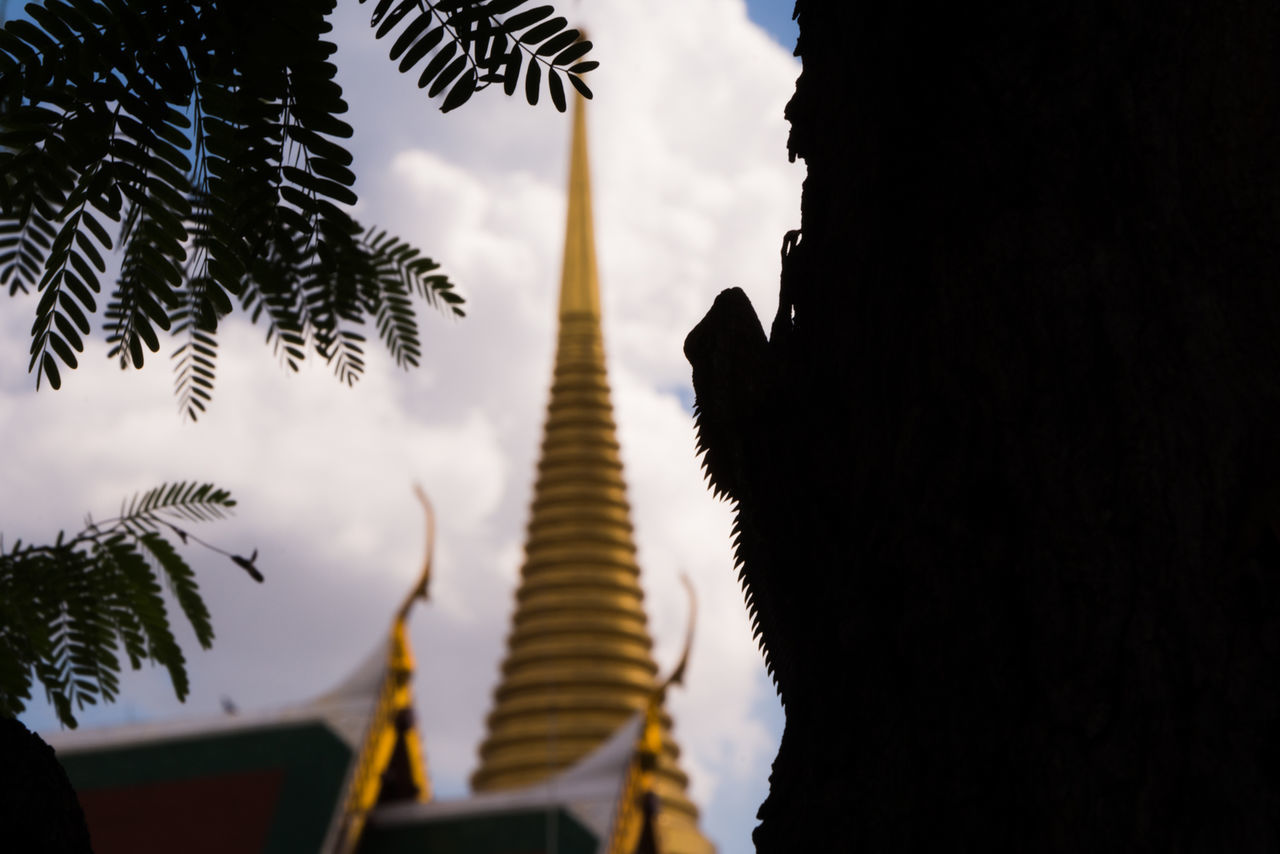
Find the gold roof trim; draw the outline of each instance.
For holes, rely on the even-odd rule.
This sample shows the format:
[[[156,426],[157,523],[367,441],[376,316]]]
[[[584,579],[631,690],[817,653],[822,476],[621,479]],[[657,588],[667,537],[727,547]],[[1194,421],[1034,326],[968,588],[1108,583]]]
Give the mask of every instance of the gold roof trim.
[[[657,796],[657,769],[662,753],[665,736],[662,707],[671,685],[683,685],[691,653],[696,624],[697,603],[695,591],[687,574],[682,573],[681,578],[690,599],[690,612],[682,654],[673,670],[654,690],[645,709],[645,720],[634,748],[632,762],[615,811],[616,817],[606,854],[633,854],[637,851],[649,807],[645,799]],[[677,844],[676,850],[698,850],[697,845],[705,842],[697,833],[696,826],[678,823],[671,830]],[[668,852],[663,824],[671,825],[660,815],[653,829],[653,849],[659,852]]]
[[[344,811],[344,817],[336,851],[340,854],[348,854],[355,851],[370,813],[382,798],[384,774],[392,760],[398,741],[404,746],[414,800],[425,803],[431,799],[431,789],[420,735],[413,717],[412,677],[415,663],[407,632],[407,621],[413,606],[418,600],[427,600],[432,569],[435,538],[435,515],[430,500],[420,486],[415,484],[414,491],[424,510],[426,521],[426,544],[422,570],[395,615],[388,640],[387,660],[376,710],[360,751]]]

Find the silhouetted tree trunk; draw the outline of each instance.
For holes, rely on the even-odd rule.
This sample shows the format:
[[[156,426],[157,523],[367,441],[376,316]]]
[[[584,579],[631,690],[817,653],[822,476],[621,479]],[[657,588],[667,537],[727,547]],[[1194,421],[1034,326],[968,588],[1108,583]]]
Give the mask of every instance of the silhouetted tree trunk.
[[[807,163],[800,240],[784,261],[783,309],[767,346],[733,294],[724,295],[688,340],[709,475],[739,502],[739,554],[785,703],[787,725],[756,835],[759,851],[963,851],[1280,851],[1280,14],[1275,0],[1164,4],[1067,2],[939,5],[799,1],[801,76],[790,108],[793,152]]]
[[[15,718],[0,717],[0,851],[21,852],[25,854],[92,854],[87,826],[76,794],[53,749]]]

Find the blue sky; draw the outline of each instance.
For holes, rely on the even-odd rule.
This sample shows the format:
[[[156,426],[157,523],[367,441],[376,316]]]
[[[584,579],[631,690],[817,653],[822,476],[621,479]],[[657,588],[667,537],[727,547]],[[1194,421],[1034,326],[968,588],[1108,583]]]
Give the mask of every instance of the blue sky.
[[[748,14],[751,20],[769,33],[778,43],[789,51],[793,50],[798,32],[796,24],[792,19],[794,4],[793,0],[747,0]]]

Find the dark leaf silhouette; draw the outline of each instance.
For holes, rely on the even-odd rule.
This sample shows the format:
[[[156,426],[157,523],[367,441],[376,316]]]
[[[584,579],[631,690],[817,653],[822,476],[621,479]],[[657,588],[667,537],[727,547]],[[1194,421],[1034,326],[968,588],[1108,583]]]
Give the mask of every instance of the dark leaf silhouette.
[[[576,71],[569,65],[589,52],[591,45],[562,17],[555,17],[554,6],[544,5],[521,9],[528,0],[471,0],[433,3],[425,0],[404,0],[396,4],[377,3],[369,20],[377,38],[393,38],[389,54],[404,73],[426,61],[417,83],[433,97],[449,90],[441,107],[446,112],[466,102],[475,91],[500,83],[508,96],[516,91],[524,69],[526,98],[533,104],[542,74],[566,73],[580,91],[590,98],[589,89],[580,78],[585,70]],[[567,107],[556,101],[557,109],[563,111]]]
[[[525,90],[527,102],[531,105],[536,105],[539,99],[540,85],[540,78],[541,74],[539,66],[535,64],[531,64],[527,69]]]
[[[269,343],[291,369],[312,352],[328,362],[342,382],[354,383],[364,371],[362,326],[371,322],[399,365],[416,365],[420,338],[412,299],[424,299],[452,316],[463,314],[452,282],[424,255],[355,222],[348,209],[357,201],[351,155],[342,141],[353,136],[327,35],[335,0],[278,0],[263,8],[232,4],[81,0],[29,5],[30,19],[11,20],[0,31],[0,286],[36,296],[28,366],[39,383],[60,387],[65,369],[77,367],[101,303],[110,355],[123,366],[141,367],[171,334],[179,406],[193,420],[210,405],[216,372],[218,323],[237,307],[267,327]],[[390,39],[390,58],[451,112],[493,83],[513,95],[523,72],[527,99],[535,103],[543,74],[566,74],[580,92],[588,44],[547,6],[524,8],[523,0],[378,0],[370,10],[374,37]],[[107,253],[122,252],[119,278],[104,291]]]
[[[548,73],[548,90],[553,102],[558,110],[564,110],[566,103],[565,93],[562,81],[558,73],[553,70]]]
[[[123,502],[118,516],[102,522],[87,521],[85,529],[70,537],[60,532],[52,545],[32,545],[17,541],[7,551],[0,542],[0,662],[0,716],[17,716],[31,698],[33,680],[39,682],[64,725],[76,726],[75,710],[114,699],[118,695],[121,652],[134,670],[148,661],[166,668],[179,700],[190,692],[184,656],[174,636],[160,581],[164,581],[202,648],[210,648],[214,638],[211,616],[201,596],[194,572],[167,537],[171,533],[183,544],[194,541],[214,551],[222,550],[201,542],[174,523],[214,521],[228,516],[236,504],[228,492],[208,483],[176,482],[142,492]],[[262,576],[253,564],[256,549],[245,567],[257,581]]]
[[[258,556],[256,548],[249,558],[237,555],[232,555],[231,560],[246,571],[253,580],[260,583],[264,581],[264,577],[260,571],[256,567],[255,562]]]

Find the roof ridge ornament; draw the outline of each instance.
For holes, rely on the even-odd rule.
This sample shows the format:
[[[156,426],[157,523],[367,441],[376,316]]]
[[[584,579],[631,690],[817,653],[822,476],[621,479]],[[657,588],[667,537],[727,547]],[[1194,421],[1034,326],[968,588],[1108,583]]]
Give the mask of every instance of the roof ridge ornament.
[[[420,484],[414,484],[414,492],[424,510],[426,521],[426,545],[421,571],[396,613],[387,642],[385,664],[375,713],[366,733],[353,774],[336,845],[332,850],[337,854],[351,854],[356,851],[369,815],[376,806],[394,800],[429,801],[432,796],[423,747],[413,711],[412,679],[415,663],[407,632],[407,619],[415,601],[428,599],[436,532],[434,508]]]
[[[420,599],[426,602],[429,598],[429,583],[431,578],[436,531],[436,522],[434,510],[429,498],[419,483],[413,486],[414,493],[423,507],[426,523],[426,538],[423,563],[418,579],[407,595],[396,615],[396,622],[406,621],[414,602]]]
[[[687,572],[681,571],[680,579],[689,597],[689,613],[684,644],[680,658],[670,674],[660,685],[655,695],[660,703],[664,699],[668,688],[672,685],[677,684],[683,686],[695,633],[697,614],[697,599],[695,589]]]

